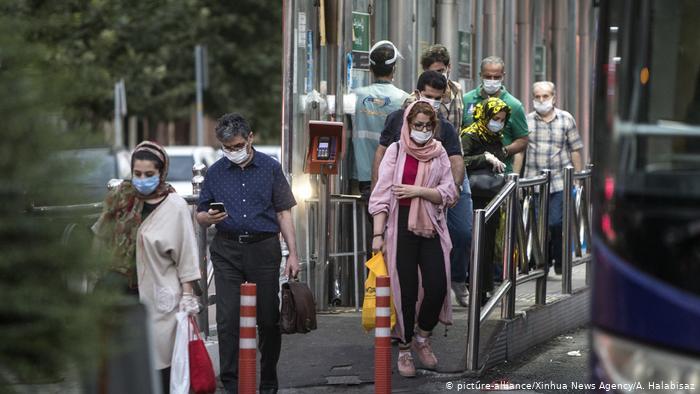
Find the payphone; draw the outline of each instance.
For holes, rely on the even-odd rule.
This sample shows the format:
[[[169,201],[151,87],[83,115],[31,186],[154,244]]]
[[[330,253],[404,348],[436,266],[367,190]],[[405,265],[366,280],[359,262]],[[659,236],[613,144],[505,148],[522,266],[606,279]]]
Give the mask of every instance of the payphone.
[[[338,165],[344,151],[343,143],[344,139],[344,130],[342,122],[319,121],[309,121],[309,141],[304,172],[312,174],[338,174]]]

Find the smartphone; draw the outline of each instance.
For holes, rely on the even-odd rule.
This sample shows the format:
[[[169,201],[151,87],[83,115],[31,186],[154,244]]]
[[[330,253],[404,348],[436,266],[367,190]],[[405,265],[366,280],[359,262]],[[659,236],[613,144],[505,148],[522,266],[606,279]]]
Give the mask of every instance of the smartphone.
[[[220,202],[213,202],[209,203],[209,209],[212,210],[217,211],[217,213],[225,212],[225,210],[224,203]]]

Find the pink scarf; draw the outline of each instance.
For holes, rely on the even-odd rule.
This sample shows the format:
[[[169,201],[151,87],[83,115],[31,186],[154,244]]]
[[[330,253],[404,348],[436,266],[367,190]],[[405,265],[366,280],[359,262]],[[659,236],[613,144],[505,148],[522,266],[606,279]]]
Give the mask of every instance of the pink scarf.
[[[401,131],[400,140],[400,146],[406,153],[419,161],[416,177],[414,185],[419,186],[428,187],[427,182],[430,171],[430,166],[432,159],[437,158],[441,153],[441,144],[433,138],[423,145],[419,145],[410,138],[410,126],[407,118],[412,108],[418,101],[416,101],[407,107],[404,113],[404,119]],[[434,237],[436,231],[431,221],[425,206],[425,204],[432,204],[422,198],[412,198],[409,210],[408,229],[416,235],[428,238]]]

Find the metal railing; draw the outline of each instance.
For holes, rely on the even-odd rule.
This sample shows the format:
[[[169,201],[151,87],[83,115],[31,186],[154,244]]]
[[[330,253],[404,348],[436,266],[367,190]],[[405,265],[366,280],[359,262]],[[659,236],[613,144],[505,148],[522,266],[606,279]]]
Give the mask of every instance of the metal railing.
[[[514,319],[517,285],[536,280],[535,301],[537,305],[545,305],[547,292],[546,286],[550,259],[548,255],[548,219],[551,172],[547,169],[540,175],[532,178],[520,179],[517,174],[508,174],[506,184],[484,209],[474,209],[472,252],[470,267],[470,300],[465,369],[473,371],[479,369],[479,340],[481,325],[501,301],[501,319]],[[562,205],[563,213],[562,294],[572,294],[572,266],[590,262],[590,192],[592,165],[588,164],[586,170],[576,173],[569,165],[564,172],[564,191]],[[498,212],[502,207],[505,211],[505,221],[502,262],[503,266],[503,281],[493,292],[491,298],[481,307],[481,297],[483,285],[480,281],[480,270],[493,268],[491,262],[483,261],[484,233],[485,225],[488,220],[499,220]],[[577,199],[572,198],[573,179],[582,180],[582,187],[576,189]],[[582,240],[587,246],[585,253],[581,245]],[[588,282],[588,268],[586,274],[586,285]]]

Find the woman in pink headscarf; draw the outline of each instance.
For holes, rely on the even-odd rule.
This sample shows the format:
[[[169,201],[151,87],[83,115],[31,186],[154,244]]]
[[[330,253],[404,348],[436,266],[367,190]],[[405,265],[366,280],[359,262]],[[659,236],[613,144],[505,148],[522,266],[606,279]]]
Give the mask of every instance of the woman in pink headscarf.
[[[450,271],[449,254],[452,246],[446,223],[445,211],[458,197],[447,154],[441,143],[434,138],[439,124],[436,113],[428,102],[416,101],[405,110],[400,140],[388,147],[379,169],[379,178],[369,201],[369,212],[374,218],[374,229],[372,247],[374,251],[383,250],[391,282],[392,295],[397,314],[397,323],[394,329],[394,335],[400,338],[398,365],[399,373],[407,377],[416,376],[411,349],[415,350],[423,366],[427,369],[436,369],[437,360],[431,349],[428,337],[439,321],[445,324],[452,324],[450,296],[447,291],[450,281]]]

